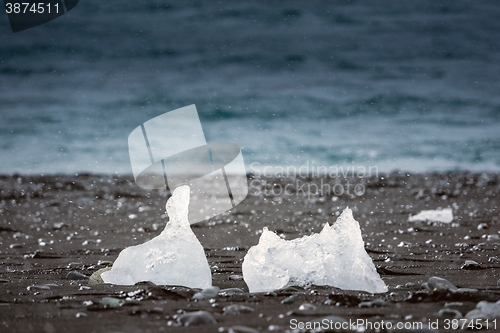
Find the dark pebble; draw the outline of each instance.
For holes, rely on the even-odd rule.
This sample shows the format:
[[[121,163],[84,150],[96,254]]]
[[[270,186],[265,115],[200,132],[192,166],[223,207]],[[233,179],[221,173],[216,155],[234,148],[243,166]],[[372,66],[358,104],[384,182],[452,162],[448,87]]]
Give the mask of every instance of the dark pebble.
[[[39,259],[48,259],[61,258],[63,257],[58,255],[42,252],[44,251],[36,250],[33,254],[29,255],[32,257],[30,258]]]
[[[50,290],[50,286],[46,285],[33,285],[26,288],[29,290],[35,289],[36,290]]]
[[[363,308],[381,307],[386,305],[386,303],[384,300],[380,299],[375,299],[377,300],[362,302],[358,304],[358,307]]]
[[[165,299],[174,300],[179,300],[190,299],[193,295],[193,290],[189,288],[179,287],[152,286],[145,288],[149,295],[148,299],[161,300],[167,300]]]
[[[73,280],[88,280],[89,278],[89,277],[77,271],[71,271],[66,275],[66,279]]]
[[[335,304],[339,306],[358,306],[358,304],[362,302],[360,298],[354,295],[333,294],[332,294],[330,295],[329,296],[329,303]]]
[[[5,279],[0,279],[0,283],[6,283],[11,282],[9,280]]]
[[[471,295],[477,293],[478,291],[477,289],[469,288],[458,288],[456,291],[457,294],[466,295]]]
[[[182,324],[184,326],[192,326],[208,324],[216,324],[216,320],[214,318],[209,312],[205,311],[195,311],[197,312],[192,312],[186,313],[178,317],[178,322]]]
[[[213,298],[217,296],[220,290],[220,288],[215,286],[211,286],[204,289],[200,292],[196,293],[193,297],[193,299],[197,299],[200,300],[204,299]]]
[[[126,301],[122,300],[112,297],[103,297],[100,301],[99,303],[102,307],[107,308],[114,308],[121,307],[125,302]]]
[[[231,304],[233,305],[229,305],[223,308],[223,312],[225,315],[228,314],[235,315],[243,313],[250,313],[256,311],[252,308],[244,305],[236,304]]]
[[[439,292],[450,291],[454,292],[458,289],[457,287],[447,280],[442,278],[436,277],[431,277],[428,282],[428,285],[430,290],[434,290]]]
[[[13,243],[15,244],[12,244],[11,243],[10,248],[13,249],[23,248],[23,245],[18,243]]]
[[[150,287],[155,287],[156,285],[156,284],[150,281],[141,281],[139,282],[138,282],[134,284],[135,286]]]
[[[228,329],[228,333],[259,333],[260,331],[250,327],[238,325],[234,325],[236,326],[233,326]]]
[[[228,288],[220,290],[219,294],[226,295],[242,294],[245,292],[242,289],[238,288]]]
[[[438,312],[438,316],[440,317],[451,318],[457,318],[455,319],[463,318],[463,316],[461,312],[455,309],[451,309],[445,308],[446,309],[442,309]]]

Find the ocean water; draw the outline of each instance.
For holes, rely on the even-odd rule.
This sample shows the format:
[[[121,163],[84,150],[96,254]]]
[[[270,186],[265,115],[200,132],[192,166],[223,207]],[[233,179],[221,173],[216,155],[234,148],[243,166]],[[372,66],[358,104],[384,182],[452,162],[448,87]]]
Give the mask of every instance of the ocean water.
[[[0,18],[0,173],[50,174],[57,173],[131,173],[127,144],[128,135],[138,125],[162,113],[196,103],[207,141],[231,141],[241,146],[248,171],[261,170],[267,166],[375,167],[381,172],[400,170],[417,172],[455,170],[500,171],[500,3],[491,1],[257,1],[109,1],[83,0],[69,13],[44,25],[13,34],[5,14]]]

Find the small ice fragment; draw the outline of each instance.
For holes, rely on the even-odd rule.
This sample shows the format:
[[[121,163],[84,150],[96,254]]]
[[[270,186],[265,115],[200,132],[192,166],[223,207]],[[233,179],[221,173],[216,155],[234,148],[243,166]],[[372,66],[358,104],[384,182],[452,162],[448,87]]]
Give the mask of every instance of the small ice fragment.
[[[250,248],[244,259],[242,267],[244,279],[249,288],[250,292],[267,292],[282,288],[288,285],[306,285],[310,284],[323,285],[328,285],[347,290],[361,290],[376,293],[388,292],[388,288],[380,277],[371,259],[364,249],[364,245],[359,224],[354,218],[350,209],[346,208],[337,220],[331,227],[327,222],[320,233],[288,241],[282,239],[265,227],[257,245]]]
[[[442,223],[451,223],[453,220],[453,214],[451,208],[446,208],[441,210],[422,210],[419,214],[409,217],[408,221],[412,222],[419,221],[439,222]]]
[[[166,207],[170,220],[160,235],[142,244],[125,248],[120,254],[109,271],[103,272],[101,276],[104,282],[121,285],[131,285],[143,281],[150,281],[158,285],[180,285],[192,288],[206,288],[212,285],[211,272],[202,246],[191,229],[188,219],[188,208],[190,197],[190,187],[186,185],[175,189],[172,196],[168,201]]]

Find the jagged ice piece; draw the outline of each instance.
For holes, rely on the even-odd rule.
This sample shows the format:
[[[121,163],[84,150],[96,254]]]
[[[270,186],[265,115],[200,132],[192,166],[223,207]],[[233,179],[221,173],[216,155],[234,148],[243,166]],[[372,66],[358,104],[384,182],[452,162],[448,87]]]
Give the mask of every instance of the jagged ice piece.
[[[131,285],[143,281],[150,281],[159,285],[180,285],[195,288],[206,288],[211,286],[212,282],[211,272],[202,246],[191,229],[188,219],[188,208],[190,196],[190,186],[180,186],[174,190],[173,194],[166,204],[166,209],[170,219],[162,233],[156,237],[142,244],[126,248],[120,253],[111,270],[104,272],[101,276],[104,282],[120,285]]]
[[[453,214],[451,208],[446,208],[441,210],[424,210],[414,216],[410,216],[408,220],[411,222],[420,221],[425,221],[445,223],[451,223],[453,220]]]
[[[350,209],[346,208],[333,225],[326,224],[320,233],[288,241],[281,238],[265,227],[257,245],[250,248],[244,259],[242,267],[244,279],[249,288],[250,292],[266,292],[282,288],[289,285],[297,285],[306,286],[310,284],[321,285],[328,285],[347,290],[361,290],[373,293],[383,293],[389,290],[377,272],[372,260],[365,251],[359,223],[354,219]]]

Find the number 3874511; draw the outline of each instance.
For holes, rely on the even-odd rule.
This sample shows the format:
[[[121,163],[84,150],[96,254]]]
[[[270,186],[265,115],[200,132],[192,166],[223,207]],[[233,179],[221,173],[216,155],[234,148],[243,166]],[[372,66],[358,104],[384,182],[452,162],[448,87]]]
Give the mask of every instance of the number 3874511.
[[[5,4],[7,14],[32,14],[55,13],[59,13],[60,8],[58,3],[52,4],[54,3],[46,3],[42,2],[36,3],[11,2],[10,2]]]

